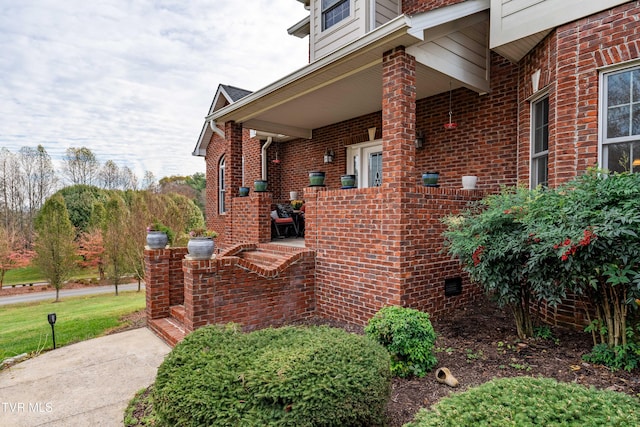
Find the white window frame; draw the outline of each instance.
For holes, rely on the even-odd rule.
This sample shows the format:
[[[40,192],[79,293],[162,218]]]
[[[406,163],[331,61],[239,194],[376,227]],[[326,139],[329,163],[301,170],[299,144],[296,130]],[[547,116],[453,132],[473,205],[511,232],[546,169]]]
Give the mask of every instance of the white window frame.
[[[598,164],[601,169],[608,169],[609,164],[608,160],[608,147],[615,144],[634,143],[640,146],[640,134],[608,138],[607,134],[608,124],[608,78],[613,75],[640,70],[640,62],[634,61],[601,69],[599,76],[599,119]],[[640,166],[630,165],[631,170],[635,172],[640,172]],[[631,153],[634,157],[633,147],[631,147]]]
[[[226,211],[225,197],[226,189],[225,170],[226,172],[226,159],[224,155],[219,159],[218,165],[218,213],[223,215]]]
[[[337,0],[335,4],[330,7],[326,10],[323,10],[323,0],[319,0],[320,20],[320,27],[322,32],[329,31],[338,27],[336,26],[352,17],[354,4],[353,6],[352,0]],[[348,4],[349,11],[348,15],[341,20],[337,21],[328,27],[325,27],[325,13],[334,9],[345,3]]]
[[[382,141],[380,138],[379,140],[369,141],[362,143],[347,146],[347,174],[351,174],[356,175],[357,187],[360,188],[367,188],[369,180],[369,155],[373,153],[382,152]]]
[[[547,141],[547,149],[536,153],[535,151],[536,139],[536,105],[546,100],[549,105],[549,95],[548,91],[543,91],[530,100],[530,188],[534,188],[539,185],[548,186],[549,174],[548,162],[549,158],[549,151],[548,147],[549,141],[549,107],[547,107],[547,121],[546,125]],[[546,157],[547,162],[547,182],[541,182],[540,178],[538,175],[538,162]]]

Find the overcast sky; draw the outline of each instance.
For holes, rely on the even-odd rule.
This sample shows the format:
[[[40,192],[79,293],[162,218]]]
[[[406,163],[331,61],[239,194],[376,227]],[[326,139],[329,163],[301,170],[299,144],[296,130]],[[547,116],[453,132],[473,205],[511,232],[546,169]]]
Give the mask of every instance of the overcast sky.
[[[205,170],[204,158],[191,156],[217,86],[221,83],[255,91],[304,66],[308,58],[308,40],[288,35],[286,30],[309,14],[298,0],[100,0],[0,0],[0,146],[16,153],[21,147],[42,144],[54,160],[60,159],[67,148],[85,146],[91,149],[101,163],[111,159],[121,167],[127,165],[141,178],[147,169],[158,178],[171,175],[188,175]]]

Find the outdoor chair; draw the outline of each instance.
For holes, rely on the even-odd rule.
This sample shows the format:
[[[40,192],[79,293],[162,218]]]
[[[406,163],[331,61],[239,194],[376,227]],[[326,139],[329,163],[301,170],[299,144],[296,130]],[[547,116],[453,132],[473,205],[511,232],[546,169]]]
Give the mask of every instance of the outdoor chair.
[[[271,214],[272,230],[274,231],[277,238],[284,238],[291,235],[296,236],[298,233],[298,231],[295,223],[289,212],[281,205],[277,205],[276,210],[272,210]]]

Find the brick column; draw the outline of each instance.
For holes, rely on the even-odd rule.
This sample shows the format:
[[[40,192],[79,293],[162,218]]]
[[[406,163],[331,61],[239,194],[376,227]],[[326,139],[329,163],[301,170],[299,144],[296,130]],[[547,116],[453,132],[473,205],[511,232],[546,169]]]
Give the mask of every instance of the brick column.
[[[184,322],[185,329],[190,332],[200,327],[208,324],[215,323],[215,313],[214,288],[215,273],[218,262],[215,258],[207,260],[192,260],[184,259],[182,263],[185,287],[184,302],[185,313]]]
[[[380,248],[387,258],[399,260],[390,264],[385,274],[386,292],[389,301],[400,302],[402,296],[407,290],[412,278],[410,260],[414,257],[415,250],[412,244],[411,226],[410,219],[412,215],[411,205],[412,201],[410,192],[415,192],[417,178],[415,163],[416,82],[415,69],[415,58],[405,52],[405,48],[401,46],[383,53],[382,121],[383,155],[383,182],[381,190],[386,202],[382,208],[381,231],[388,237],[380,243]]]
[[[416,110],[416,89],[415,58],[405,52],[405,48],[401,46],[383,54],[382,121],[383,155],[383,186],[397,189],[415,186],[415,132]]]
[[[146,310],[147,320],[169,317],[170,297],[170,249],[147,249],[144,251],[145,263]]]
[[[320,219],[321,213],[318,206],[318,198],[321,192],[327,191],[327,187],[305,187],[303,192],[305,203],[305,217],[304,215],[305,223],[305,246],[310,249],[317,250],[318,231],[318,226]]]
[[[242,185],[242,152],[243,130],[242,125],[231,121],[225,123],[225,204],[227,211],[227,215],[231,214],[232,206],[232,198],[237,196],[238,192],[238,188]],[[232,233],[233,227],[228,222],[225,231],[225,237],[224,241],[231,242],[233,238]]]

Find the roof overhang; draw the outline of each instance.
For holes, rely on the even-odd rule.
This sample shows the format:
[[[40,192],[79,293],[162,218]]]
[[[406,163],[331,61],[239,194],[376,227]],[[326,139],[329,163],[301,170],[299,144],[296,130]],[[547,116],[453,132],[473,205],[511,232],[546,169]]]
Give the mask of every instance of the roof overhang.
[[[468,35],[463,37],[453,37],[459,45],[469,42],[485,50],[486,55],[477,61],[482,62],[488,60],[488,37],[476,28],[488,28],[488,18],[489,0],[471,0],[412,16],[401,15],[360,38],[288,75],[270,85],[207,115],[206,122],[213,123],[214,128],[228,121],[234,121],[249,129],[301,138],[311,138],[314,129],[382,110],[382,61],[383,53],[399,46],[407,47],[417,59],[416,78],[416,92],[419,99],[464,86],[481,93],[488,91],[488,69],[479,71],[480,78],[468,78],[474,73],[465,72],[456,73],[451,71],[469,64],[460,62],[460,55],[464,53],[439,46],[435,47],[430,44],[457,33],[462,27],[474,27],[473,35],[482,40],[470,40]]]

